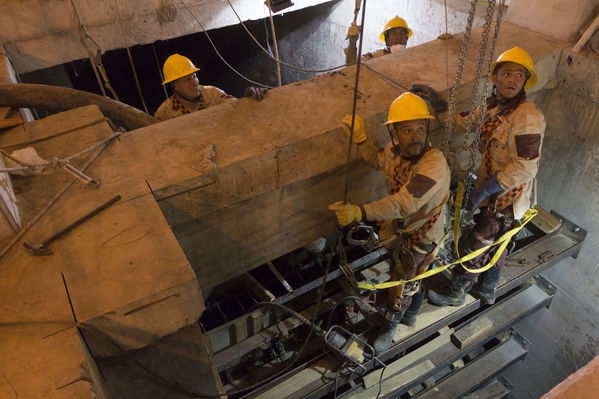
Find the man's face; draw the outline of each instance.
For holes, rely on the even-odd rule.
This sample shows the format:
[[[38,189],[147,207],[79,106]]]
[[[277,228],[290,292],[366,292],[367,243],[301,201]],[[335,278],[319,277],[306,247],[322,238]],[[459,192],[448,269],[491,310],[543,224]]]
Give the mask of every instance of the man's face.
[[[492,81],[495,86],[500,99],[504,99],[508,100],[516,96],[522,89],[526,81],[528,73],[526,69],[522,65],[511,62],[505,62],[496,69],[492,76]]]
[[[173,89],[178,93],[185,99],[191,101],[195,99],[200,95],[199,86],[199,82],[195,72],[178,79],[173,82]]]
[[[390,130],[394,140],[399,146],[402,156],[409,158],[420,155],[424,148],[425,148],[427,135],[427,125],[426,120],[422,119],[414,120],[400,122],[390,125]]]
[[[406,28],[398,27],[389,29],[386,33],[386,45],[390,47],[394,45],[406,45],[408,40]]]

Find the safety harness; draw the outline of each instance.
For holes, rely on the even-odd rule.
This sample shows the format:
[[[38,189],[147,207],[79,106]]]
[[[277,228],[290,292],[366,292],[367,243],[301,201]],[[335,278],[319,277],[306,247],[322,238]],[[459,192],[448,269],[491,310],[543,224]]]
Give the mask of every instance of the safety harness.
[[[412,160],[408,164],[403,171],[400,171],[400,166],[398,162],[394,167],[393,174],[393,185],[391,191],[391,196],[399,191],[404,185],[401,180],[402,176],[407,181],[413,166],[417,163]],[[415,231],[409,235],[410,243],[416,243],[423,239],[426,234],[434,225],[439,218],[443,207],[439,207],[439,210],[432,216],[421,226]],[[420,156],[421,157],[432,148],[426,147]]]
[[[495,117],[484,124],[481,129],[481,135],[480,148],[484,150],[484,162],[488,176],[492,176],[492,171],[490,155],[490,144],[492,135],[495,129],[504,121],[503,117],[507,116],[514,112],[517,107],[526,101],[526,94],[523,90],[518,96],[510,100],[506,108],[496,114]],[[488,208],[488,212],[492,215],[504,209],[508,206],[513,203],[516,198],[521,194],[526,184],[527,183],[523,183],[497,198]],[[487,110],[493,108],[498,104],[494,101],[488,106]],[[495,95],[490,98],[495,101]]]

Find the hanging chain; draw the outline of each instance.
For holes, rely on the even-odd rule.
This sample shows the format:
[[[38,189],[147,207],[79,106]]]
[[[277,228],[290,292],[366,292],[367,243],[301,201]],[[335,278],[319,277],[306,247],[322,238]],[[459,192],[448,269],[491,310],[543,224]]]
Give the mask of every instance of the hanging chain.
[[[468,17],[461,48],[459,54],[454,84],[449,93],[448,112],[448,118],[445,124],[445,133],[443,136],[442,149],[451,166],[451,163],[449,153],[449,142],[453,132],[453,121],[459,94],[459,89],[461,82],[462,75],[466,58],[466,55],[476,9],[477,0],[471,0],[471,5]]]
[[[468,167],[468,176],[473,172],[475,165],[475,151],[476,147],[470,147],[471,143],[475,140],[480,133],[473,128],[474,117],[478,106],[482,104],[486,97],[479,91],[479,86],[481,82],[481,77],[483,68],[483,64],[485,57],[495,4],[495,0],[489,0],[482,33],[481,38],[481,43],[477,59],[475,75],[472,92],[472,100],[467,123],[466,133],[464,136],[464,148],[470,148],[470,155]],[[479,108],[478,121],[484,116],[484,108]],[[482,83],[486,89],[488,82],[486,81]]]
[[[489,82],[488,77],[491,73],[490,69],[494,59],[494,54],[504,10],[505,6],[505,0],[500,0],[498,6],[496,17],[495,28],[490,50],[489,52],[488,61],[483,78],[487,84],[484,85],[483,89],[483,93],[480,99],[479,108],[481,112],[486,105],[486,99],[488,96]],[[478,117],[475,131],[476,133],[472,145],[474,149],[478,149],[480,141],[483,117]]]

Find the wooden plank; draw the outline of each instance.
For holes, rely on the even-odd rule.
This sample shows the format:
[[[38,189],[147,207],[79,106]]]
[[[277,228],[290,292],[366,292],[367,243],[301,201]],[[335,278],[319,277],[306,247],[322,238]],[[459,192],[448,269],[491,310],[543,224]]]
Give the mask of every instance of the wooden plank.
[[[4,106],[5,107],[0,107],[0,119],[5,119],[11,111],[12,109],[12,107]]]
[[[286,280],[281,274],[276,267],[271,261],[267,261],[267,264],[272,273],[274,274],[284,287],[287,291],[288,293],[292,293],[293,291],[292,287],[289,284]]]
[[[414,363],[420,361],[444,345],[450,342],[450,337],[453,332],[453,329],[448,329],[434,339],[392,363],[387,365],[384,372],[385,379],[392,376],[406,368],[410,367]],[[378,383],[382,370],[377,370],[363,377],[364,385],[365,388],[369,388]]]
[[[3,132],[0,136],[0,147],[10,149],[24,146],[29,143],[34,143],[66,133],[73,133],[82,128],[96,124],[105,122],[105,118],[96,105],[88,105],[63,112],[46,117]],[[71,144],[75,141],[71,139]]]
[[[419,363],[390,378],[385,378],[381,384],[381,395],[386,395],[394,391],[399,387],[409,384],[418,379],[422,375],[434,369],[435,365],[429,360],[425,360]],[[376,397],[379,391],[379,380],[377,379],[376,383],[369,388],[355,395],[349,397],[353,399],[370,399]]]
[[[244,277],[242,280],[243,284],[262,301],[269,302],[273,301],[276,297],[249,273],[245,273]]]
[[[482,316],[452,334],[452,342],[460,348],[464,348],[477,342],[491,331],[499,329],[503,326],[507,326],[513,322],[517,317],[540,304],[548,299],[549,295],[537,286],[533,284],[523,291],[492,308]]]
[[[0,129],[6,129],[21,125],[24,123],[20,116],[19,117],[2,119],[0,121]]]
[[[474,389],[476,386],[497,374],[517,360],[523,357],[528,352],[514,340],[512,339],[490,351],[461,369],[451,376],[419,396],[419,399],[454,399]]]

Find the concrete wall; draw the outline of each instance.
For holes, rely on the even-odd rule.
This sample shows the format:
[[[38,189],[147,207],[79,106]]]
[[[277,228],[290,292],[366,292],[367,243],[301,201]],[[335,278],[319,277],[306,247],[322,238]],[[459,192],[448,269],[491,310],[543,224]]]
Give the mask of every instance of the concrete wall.
[[[545,208],[554,210],[587,230],[588,234],[577,259],[569,259],[553,267],[544,274],[559,287],[550,309],[537,312],[516,326],[533,345],[532,349],[525,360],[504,373],[515,387],[515,397],[519,399],[539,397],[576,370],[586,364],[599,353],[599,311],[596,304],[599,299],[599,269],[596,262],[599,257],[599,160],[599,84],[596,72],[599,68],[599,60],[577,55],[564,50],[558,70],[558,86],[553,90],[539,93],[536,102],[544,112],[547,122],[547,127],[540,170],[538,175],[539,203]]]
[[[520,0],[518,1],[512,1],[505,19],[516,24],[517,24],[562,40],[573,41],[577,40],[580,36],[579,31],[585,23],[587,23],[599,4],[599,0],[553,0],[549,1],[541,0]]]

